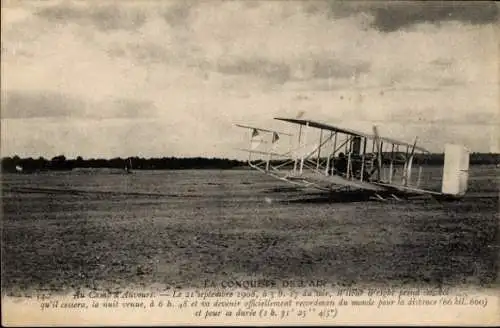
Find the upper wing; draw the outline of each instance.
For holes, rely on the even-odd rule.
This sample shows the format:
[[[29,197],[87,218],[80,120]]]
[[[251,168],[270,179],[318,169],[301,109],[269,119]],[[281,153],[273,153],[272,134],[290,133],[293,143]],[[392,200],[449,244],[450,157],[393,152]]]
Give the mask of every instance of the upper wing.
[[[295,119],[283,118],[276,118],[274,119],[279,120],[297,124],[302,125],[307,125],[314,128],[318,128],[326,130],[338,132],[354,136],[364,136],[368,137],[368,135],[363,133],[348,129],[341,128],[326,124],[314,121],[308,120]]]
[[[365,137],[373,140],[377,139],[383,142],[396,145],[407,146],[413,149],[428,153],[431,152],[422,147],[415,146],[409,143],[393,139],[384,137],[377,137],[373,135],[356,131],[351,129],[341,128],[331,125],[315,121],[309,120],[296,119],[282,118],[276,118],[274,119],[302,125],[306,125],[310,127],[322,129],[342,133],[348,135],[354,136]]]

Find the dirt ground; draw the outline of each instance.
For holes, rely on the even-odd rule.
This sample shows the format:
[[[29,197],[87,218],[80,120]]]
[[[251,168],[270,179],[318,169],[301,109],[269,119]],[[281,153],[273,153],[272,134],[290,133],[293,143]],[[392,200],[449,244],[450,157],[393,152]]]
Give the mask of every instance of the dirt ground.
[[[486,286],[498,283],[499,235],[498,169],[491,167],[472,167],[469,193],[464,199],[454,202],[441,202],[428,198],[407,201],[369,202],[343,198],[325,200],[317,194],[293,190],[286,185],[252,171],[241,170],[223,171],[140,171],[127,175],[93,172],[63,172],[3,176],[2,257],[2,288],[4,292],[45,288],[62,291],[79,288],[149,287],[155,285],[187,287],[201,286],[205,279],[220,280],[260,277],[272,279],[324,279],[342,284],[358,283],[433,284]]]

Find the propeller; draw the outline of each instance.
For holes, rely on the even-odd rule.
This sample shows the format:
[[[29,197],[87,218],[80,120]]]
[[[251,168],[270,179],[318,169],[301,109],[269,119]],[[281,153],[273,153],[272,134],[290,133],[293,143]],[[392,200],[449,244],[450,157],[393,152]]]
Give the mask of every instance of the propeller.
[[[374,139],[375,144],[376,142],[377,152],[377,165],[376,169],[377,171],[377,179],[380,181],[381,170],[382,166],[382,155],[381,151],[382,151],[381,147],[381,143],[380,138],[378,132],[378,128],[375,124],[373,127]]]
[[[412,157],[414,154],[415,149],[418,139],[418,137],[416,137],[414,143],[409,157]]]
[[[418,139],[416,136],[413,146],[409,155],[405,160],[406,163],[405,164],[406,171],[404,179],[404,185],[407,186],[409,182],[409,179],[411,175],[412,162],[415,149]]]

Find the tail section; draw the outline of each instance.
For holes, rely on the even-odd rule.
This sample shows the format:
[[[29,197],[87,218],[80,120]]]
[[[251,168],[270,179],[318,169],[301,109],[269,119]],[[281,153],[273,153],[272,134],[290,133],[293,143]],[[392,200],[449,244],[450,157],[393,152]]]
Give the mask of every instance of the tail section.
[[[446,144],[445,147],[443,172],[442,189],[442,193],[448,195],[456,197],[463,196],[466,192],[468,187],[469,155],[469,150],[462,145],[450,144]]]

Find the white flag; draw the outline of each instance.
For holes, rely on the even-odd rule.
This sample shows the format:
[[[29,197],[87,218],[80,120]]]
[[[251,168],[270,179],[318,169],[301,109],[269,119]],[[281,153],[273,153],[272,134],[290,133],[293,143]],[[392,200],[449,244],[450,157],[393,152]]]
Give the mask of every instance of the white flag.
[[[279,140],[279,136],[277,132],[273,132],[273,136],[272,141],[273,144],[277,142]]]
[[[262,137],[257,129],[253,129],[251,139],[251,147],[252,149],[256,149],[263,141]]]

